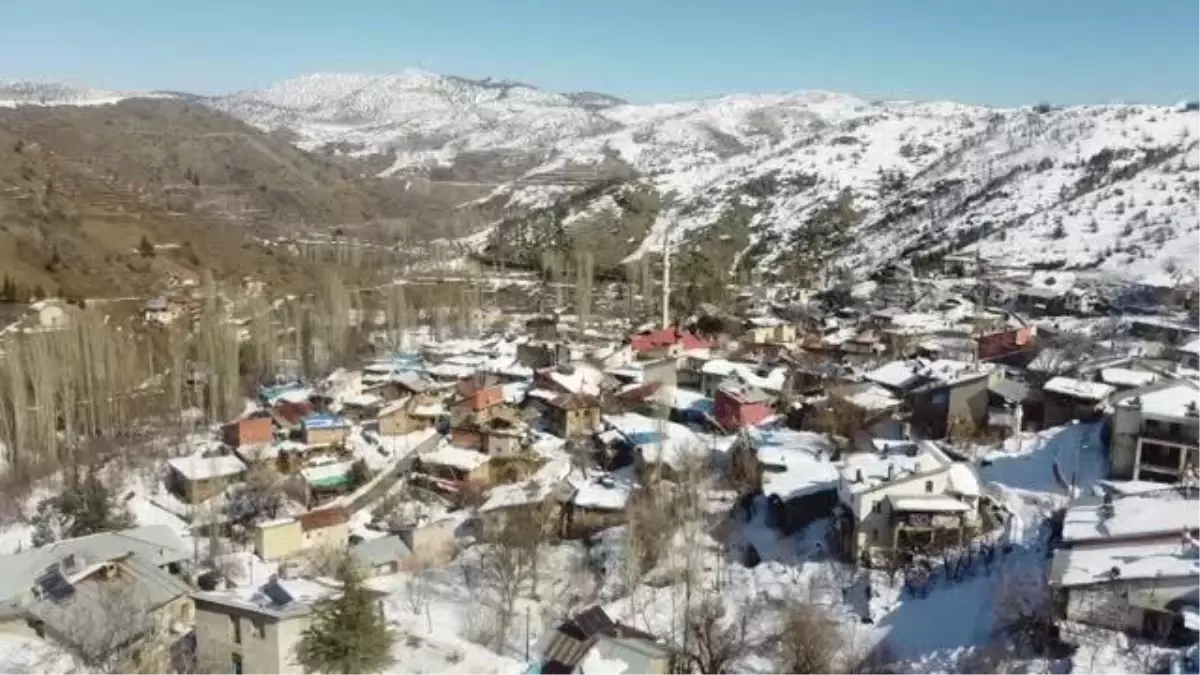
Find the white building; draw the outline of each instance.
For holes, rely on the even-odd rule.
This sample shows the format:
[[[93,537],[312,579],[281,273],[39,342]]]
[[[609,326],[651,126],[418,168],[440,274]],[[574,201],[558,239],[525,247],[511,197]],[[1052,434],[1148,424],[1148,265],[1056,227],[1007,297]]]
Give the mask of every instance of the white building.
[[[880,441],[875,441],[875,451],[850,454],[845,460],[838,480],[838,493],[842,514],[839,523],[843,555],[857,557],[865,553],[881,553],[931,544],[945,533],[960,541],[966,529],[977,523],[981,490],[979,479],[971,466],[951,460],[935,443],[928,441]]]
[[[1163,640],[1184,627],[1184,615],[1197,607],[1200,582],[1200,555],[1194,538],[1200,526],[1200,503],[1171,491],[1121,498],[1106,497],[1103,502],[1078,504],[1068,509],[1064,517],[1063,548],[1056,552],[1051,567],[1050,585],[1057,591],[1059,613],[1066,619]]]

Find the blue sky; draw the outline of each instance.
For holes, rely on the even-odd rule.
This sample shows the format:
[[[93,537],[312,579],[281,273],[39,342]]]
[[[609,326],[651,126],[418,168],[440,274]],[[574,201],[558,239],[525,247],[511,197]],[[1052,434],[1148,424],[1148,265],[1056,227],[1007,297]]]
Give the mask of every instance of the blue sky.
[[[987,104],[1142,102],[1163,103],[1198,98],[1200,2],[1187,0],[422,0],[3,0],[3,32],[0,41],[0,79],[53,79],[113,89],[173,88],[200,92],[222,92],[263,86],[281,79],[311,72],[393,72],[410,66],[463,76],[517,79],[550,89],[604,91],[639,102],[682,99],[738,91],[831,90],[882,98],[948,99]]]

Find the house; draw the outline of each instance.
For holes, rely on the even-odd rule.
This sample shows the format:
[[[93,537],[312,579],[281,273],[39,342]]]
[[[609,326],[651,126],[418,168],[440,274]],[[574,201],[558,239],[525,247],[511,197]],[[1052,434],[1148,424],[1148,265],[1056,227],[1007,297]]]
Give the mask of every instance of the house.
[[[635,413],[623,413],[601,416],[606,429],[596,436],[601,444],[612,448],[612,457],[608,465],[614,469],[632,465],[642,479],[661,478],[671,481],[696,461],[707,461],[711,448],[688,428],[680,424]]]
[[[1200,400],[1200,386],[1188,379],[1128,392],[1115,401],[1111,422],[1110,459],[1110,477],[1173,483],[1195,480],[1200,461],[1200,419],[1196,408]]]
[[[1043,400],[1042,423],[1047,427],[1060,425],[1074,420],[1091,421],[1099,418],[1110,396],[1116,391],[1113,386],[1102,383],[1085,381],[1063,376],[1057,376],[1045,383],[1042,388]]]
[[[615,379],[600,370],[583,362],[572,365],[536,371],[534,377],[533,388],[561,393],[574,394],[585,394],[593,396],[599,396],[604,392],[612,390],[615,386]]]
[[[178,312],[171,302],[165,296],[158,296],[147,301],[143,307],[143,319],[149,323],[156,323],[160,325],[168,325],[178,318]]]
[[[1189,341],[1177,349],[1176,354],[1176,359],[1181,367],[1193,370],[1200,370],[1200,338]]]
[[[420,453],[414,462],[413,469],[418,479],[438,491],[454,495],[461,494],[465,487],[482,487],[490,484],[489,456],[475,450],[459,447],[442,438],[432,450]]]
[[[535,648],[538,660],[536,673],[614,672],[610,663],[606,669],[600,668],[602,661],[618,661],[628,664],[628,670],[622,669],[615,672],[662,674],[671,672],[671,652],[648,633],[613,620],[598,606],[593,606],[561,624],[557,628],[542,635]],[[599,643],[606,639],[614,642],[598,649]],[[594,662],[594,670],[587,670],[589,661]]]
[[[724,430],[728,432],[754,426],[773,415],[775,398],[762,390],[733,381],[728,381],[718,389],[714,398],[714,417]]]
[[[311,510],[294,517],[285,517],[255,524],[254,545],[255,554],[265,560],[277,560],[290,557],[307,548],[329,546],[344,547],[349,537],[349,518],[345,509],[340,507],[328,507]]]
[[[196,504],[207,500],[223,491],[226,487],[243,479],[247,468],[246,464],[237,456],[230,454],[197,453],[189,456],[172,458],[167,460],[168,473],[166,483],[169,489],[189,503]]]
[[[893,361],[865,374],[865,379],[886,388],[895,396],[903,400],[910,412],[910,422],[914,432],[928,438],[942,438],[958,430],[969,431],[986,425],[988,409],[988,383],[996,371],[995,366],[988,363],[972,363],[943,359],[931,360],[919,359]]]
[[[365,474],[365,467],[356,460],[340,460],[333,457],[323,456],[319,459],[326,461],[315,461],[298,472],[306,489],[306,503],[311,504],[324,502],[352,490]]]
[[[1138,316],[1131,319],[1130,334],[1137,338],[1162,342],[1168,345],[1185,345],[1196,339],[1200,334],[1200,330],[1193,324],[1184,324],[1172,319],[1149,316]]]
[[[988,407],[987,428],[999,432],[1004,436],[1008,436],[1019,433],[1024,428],[1025,408],[1031,400],[1032,392],[1027,383],[1007,378],[993,378],[988,383]]]
[[[339,589],[306,579],[281,579],[273,577],[257,589],[232,589],[192,593],[195,604],[195,645],[198,663],[209,664],[236,673],[304,673],[304,668],[296,661],[295,648],[317,605],[337,597]]]
[[[711,343],[703,338],[693,333],[679,331],[673,328],[666,328],[635,334],[630,337],[630,347],[638,356],[675,356],[683,352],[711,347]]]
[[[192,604],[182,575],[193,554],[170,528],[154,525],[58,541],[42,547],[0,557],[0,632],[48,638],[90,657],[100,656],[116,643],[138,639],[149,633],[169,639],[181,635],[192,618]],[[142,655],[141,663],[158,672],[169,668],[164,654]]]
[[[627,506],[635,485],[624,475],[630,472],[611,473],[591,471],[571,474],[569,484],[573,494],[564,505],[561,536],[576,539],[591,536],[608,528],[624,524],[627,520]]]
[[[536,370],[570,364],[572,360],[570,346],[564,343],[534,340],[517,345],[516,360],[522,366]]]
[[[306,399],[302,401],[281,401],[273,405],[268,412],[277,427],[286,435],[300,430],[305,419],[314,413],[314,407]]]
[[[797,335],[795,327],[777,318],[768,316],[759,316],[746,319],[743,336],[743,340],[752,344],[786,343],[795,342]]]
[[[1036,326],[1028,325],[1011,327],[977,336],[975,340],[975,354],[979,361],[1001,361],[1025,353],[1034,348],[1036,341]]]
[[[1171,641],[1185,632],[1186,612],[1193,611],[1200,599],[1200,554],[1195,537],[1200,530],[1200,506],[1195,499],[1155,496],[1115,497],[1109,493],[1099,504],[1093,499],[1072,504],[1063,515],[1062,546],[1053,555],[1049,582],[1056,595],[1055,610],[1061,618],[1135,634],[1158,641]]]
[[[584,394],[562,394],[547,403],[548,413],[546,421],[548,431],[561,438],[575,438],[593,434],[600,425],[601,406],[598,398]]]
[[[343,444],[350,432],[350,424],[343,418],[327,413],[313,413],[304,418],[301,423],[302,441],[309,445],[318,445],[322,446],[337,445]]]
[[[351,555],[362,570],[369,576],[394,574],[405,569],[416,562],[413,557],[413,553],[402,537],[393,534],[366,540],[353,545],[349,549]]]
[[[376,422],[378,433],[383,436],[402,436],[424,427],[424,422],[413,417],[409,411],[412,397],[393,400],[377,410],[376,417]]]
[[[569,500],[574,493],[566,479],[571,470],[569,459],[561,458],[549,462],[528,479],[517,483],[494,487],[486,493],[486,501],[479,507],[478,512],[483,524],[484,535],[490,537],[502,532],[507,525],[515,523],[517,527],[539,527],[543,534],[557,534],[561,529],[562,503]]]
[[[838,501],[838,473],[832,461],[835,450],[829,439],[821,434],[783,429],[752,430],[740,436],[730,449],[730,463],[731,477],[740,490],[743,505],[752,512],[755,507],[752,500],[760,496],[766,499],[767,524],[786,536],[790,536],[818,518],[829,516]]]
[[[728,380],[734,380],[746,385],[758,388],[770,394],[778,394],[786,389],[788,377],[788,368],[782,365],[771,366],[719,359],[713,359],[704,363],[701,369],[701,380],[700,389],[706,396],[714,398],[718,389]]]
[[[274,429],[271,417],[266,414],[255,414],[226,424],[222,429],[222,437],[225,444],[235,448],[245,445],[270,444],[274,438]]]
[[[894,565],[897,553],[923,547],[934,547],[946,543],[962,544],[967,527],[977,522],[981,490],[979,478],[968,464],[952,461],[933,441],[877,441],[873,452],[852,453],[844,459],[838,482],[838,496],[842,512],[836,523],[839,534],[839,547],[844,557],[851,560],[860,559],[873,562],[880,556]]]

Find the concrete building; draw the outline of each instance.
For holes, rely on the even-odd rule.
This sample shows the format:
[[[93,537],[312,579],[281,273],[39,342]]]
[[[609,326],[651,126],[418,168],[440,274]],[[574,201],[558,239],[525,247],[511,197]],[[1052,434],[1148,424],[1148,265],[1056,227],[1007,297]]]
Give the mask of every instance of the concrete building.
[[[1196,479],[1197,469],[1200,465],[1200,418],[1197,408],[1200,403],[1200,385],[1188,380],[1180,380],[1128,392],[1115,401],[1110,446],[1110,475],[1115,478],[1173,483]]]
[[[875,452],[853,453],[845,459],[838,482],[838,494],[843,513],[838,522],[840,546],[843,556],[851,559],[883,555],[947,536],[961,543],[966,527],[977,522],[981,488],[979,478],[969,465],[951,460],[935,443],[928,441],[876,441]]]
[[[303,673],[303,667],[295,660],[295,647],[308,624],[316,604],[337,597],[338,590],[311,580],[271,578],[264,586],[194,593],[195,613],[195,637],[198,662],[236,674]]]

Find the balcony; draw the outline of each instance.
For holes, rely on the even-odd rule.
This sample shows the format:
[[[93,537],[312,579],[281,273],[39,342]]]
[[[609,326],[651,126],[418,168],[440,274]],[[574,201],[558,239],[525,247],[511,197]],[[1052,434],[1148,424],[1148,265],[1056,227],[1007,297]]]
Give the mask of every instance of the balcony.
[[[1161,422],[1152,419],[1144,421],[1141,430],[1141,437],[1149,441],[1160,441],[1164,443],[1194,447],[1198,446],[1198,437],[1200,437],[1200,424],[1195,423],[1187,424]]]

